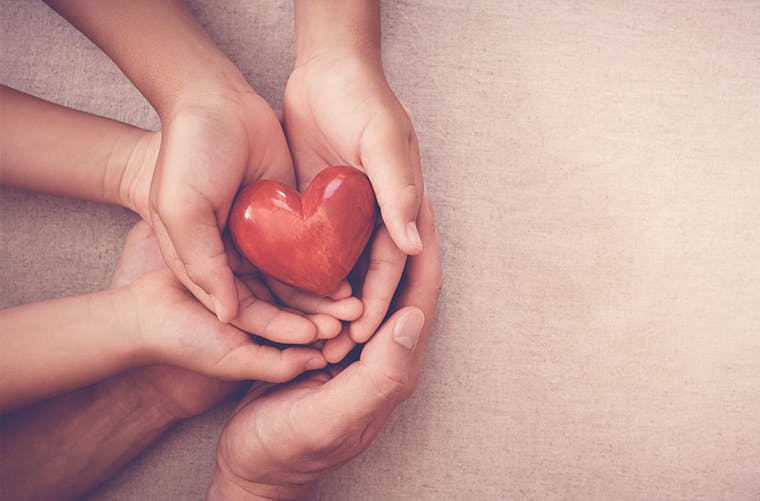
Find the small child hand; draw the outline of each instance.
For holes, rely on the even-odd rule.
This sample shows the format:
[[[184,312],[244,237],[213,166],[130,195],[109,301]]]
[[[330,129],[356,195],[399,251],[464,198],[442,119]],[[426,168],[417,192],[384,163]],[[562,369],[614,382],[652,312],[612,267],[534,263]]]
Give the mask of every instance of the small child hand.
[[[138,342],[142,356],[148,363],[168,363],[208,375],[230,380],[251,379],[281,382],[292,378],[304,371],[323,367],[326,363],[318,351],[305,347],[290,347],[283,350],[257,342],[247,334],[231,325],[223,324],[191,296],[168,269],[162,268],[138,278],[128,286],[135,309]],[[258,296],[266,294],[266,288],[251,276],[237,280],[241,303],[251,305],[243,310],[252,317],[248,322],[260,328],[256,334],[275,342],[293,344],[306,344],[315,341],[319,334],[310,321],[298,314],[282,310]],[[156,238],[144,223],[140,223],[130,232],[123,257],[114,280],[124,282],[139,272],[160,267]],[[140,253],[139,259],[134,259],[129,253]]]

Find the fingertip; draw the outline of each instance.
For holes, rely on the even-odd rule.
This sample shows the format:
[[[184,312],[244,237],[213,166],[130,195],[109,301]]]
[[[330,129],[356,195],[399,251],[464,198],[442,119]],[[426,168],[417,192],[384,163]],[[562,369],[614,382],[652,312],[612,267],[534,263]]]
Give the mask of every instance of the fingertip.
[[[344,329],[338,337],[328,340],[325,344],[322,350],[322,354],[327,361],[332,364],[336,364],[340,362],[349,354],[356,344],[350,338],[346,329]]]
[[[277,383],[284,383],[289,381],[306,371],[313,370],[318,370],[326,367],[327,361],[321,353],[311,348],[297,347],[292,347],[281,351],[279,369],[275,369],[272,373],[256,379],[262,379]]]
[[[350,324],[349,329],[349,335],[352,340],[356,343],[362,343],[366,342],[370,338],[372,333],[365,325],[367,322],[363,321],[365,317],[362,317],[355,321]]]
[[[294,329],[289,339],[292,339],[291,343],[296,344],[307,344],[312,342],[319,338],[320,326],[315,323],[313,319],[295,314],[291,314],[299,320],[295,323],[299,325],[294,325]]]
[[[393,340],[400,346],[409,350],[413,350],[417,343],[422,332],[425,321],[425,316],[423,310],[412,306],[407,308],[397,319],[392,331]]]
[[[217,275],[219,278],[215,280],[210,284],[206,281],[197,281],[190,277],[191,280],[207,294],[207,300],[206,305],[217,317],[221,323],[230,323],[238,316],[239,304],[238,293],[238,284],[229,266],[224,266]],[[196,295],[199,299],[203,301],[204,297]]]
[[[316,339],[330,339],[339,335],[341,331],[342,325],[340,321],[330,315],[322,314],[313,314],[308,317],[316,327]]]
[[[358,319],[362,316],[364,309],[362,301],[358,298],[354,297],[349,298],[341,301],[341,310],[342,308],[341,320],[348,321],[353,321]]]
[[[309,359],[306,363],[305,368],[307,370],[317,370],[322,369],[326,367],[328,362],[323,356],[319,355]]]
[[[423,250],[423,246],[420,234],[417,225],[415,221],[410,221],[405,224],[403,223],[395,225],[386,222],[386,226],[389,234],[394,243],[404,254],[411,255],[419,255]]]
[[[411,254],[418,254],[423,251],[423,246],[421,238],[415,221],[411,221],[407,224],[406,231],[406,235],[407,239],[412,251]]]

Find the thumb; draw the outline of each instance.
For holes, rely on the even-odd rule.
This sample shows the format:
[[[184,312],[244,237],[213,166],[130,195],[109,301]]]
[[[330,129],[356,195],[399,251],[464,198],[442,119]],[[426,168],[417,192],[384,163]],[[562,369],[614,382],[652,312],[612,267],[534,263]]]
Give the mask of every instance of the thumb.
[[[172,210],[152,213],[153,221],[161,250],[168,265],[193,295],[215,314],[221,322],[229,322],[237,316],[238,304],[238,297],[233,275],[213,210],[206,211],[194,209],[185,213],[179,213]]]
[[[318,397],[317,404],[321,407],[318,412],[322,415],[331,417],[326,422],[343,423],[350,428],[363,425],[379,416],[388,416],[396,405],[410,395],[415,378],[413,373],[415,348],[422,332],[426,317],[420,308],[410,306],[397,311],[379,330],[365,346],[359,363],[352,364],[322,387],[323,393]]]
[[[361,140],[361,160],[375,191],[383,220],[395,244],[406,254],[419,254],[422,250],[422,243],[416,224],[423,188],[418,146],[416,137],[406,113],[401,118],[389,113],[380,114],[367,125]]]

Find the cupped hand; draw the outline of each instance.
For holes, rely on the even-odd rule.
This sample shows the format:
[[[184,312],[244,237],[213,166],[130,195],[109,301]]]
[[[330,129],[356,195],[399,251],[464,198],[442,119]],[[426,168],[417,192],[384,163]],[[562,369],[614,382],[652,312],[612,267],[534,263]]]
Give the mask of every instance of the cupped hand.
[[[384,317],[402,274],[407,254],[414,255],[422,251],[422,245],[416,223],[423,187],[418,144],[410,117],[387,84],[379,58],[348,51],[333,51],[320,53],[298,62],[288,81],[284,97],[284,123],[295,165],[299,187],[302,191],[319,171],[331,165],[344,164],[353,166],[368,174],[381,210],[383,225],[379,226],[372,241],[369,270],[363,283],[361,294],[364,310],[362,316],[351,324],[349,334],[353,342],[364,342],[373,334]],[[350,347],[354,343],[346,342],[343,346]]]
[[[256,385],[241,403],[223,431],[218,443],[216,471],[208,499],[240,499],[261,497],[269,499],[296,499],[302,496],[312,482],[364,451],[382,427],[393,410],[412,393],[416,383],[441,284],[441,273],[438,241],[429,204],[425,201],[419,215],[420,232],[425,246],[421,254],[410,258],[394,313],[363,348],[359,360],[341,370],[335,366],[328,371],[320,371],[280,386]]]
[[[282,304],[291,310],[287,312],[275,304],[275,299],[259,279],[257,271],[236,251],[226,233],[221,233],[217,225],[224,225],[230,205],[240,185],[262,178],[273,179],[293,185],[294,177],[289,154],[278,119],[264,101],[256,95],[237,96],[249,105],[247,111],[256,118],[253,136],[244,135],[243,121],[230,110],[224,110],[227,100],[209,108],[195,108],[179,112],[166,131],[146,132],[135,146],[123,176],[120,190],[123,204],[133,209],[154,226],[165,261],[179,279],[207,308],[218,313],[213,301],[185,272],[194,268],[181,259],[169,235],[169,220],[174,222],[179,240],[195,246],[198,262],[208,263],[211,270],[220,270],[215,279],[220,284],[230,278],[237,312],[230,322],[240,329],[276,342],[303,343],[311,339],[332,337],[341,331],[340,320],[355,320],[361,313],[362,303],[344,293],[333,300],[315,301],[307,296],[293,292],[283,295]],[[163,190],[168,194],[162,199],[167,210],[162,215],[154,216],[151,196]],[[213,258],[206,260],[200,254],[212,247]],[[223,200],[222,208],[215,210],[212,200]],[[203,224],[204,217],[209,217],[214,220]]]
[[[127,285],[134,308],[133,330],[136,336],[138,362],[150,364],[169,364],[219,379],[232,380],[252,379],[276,382],[287,381],[307,370],[322,368],[327,364],[318,350],[300,345],[281,349],[259,341],[231,325],[222,323],[191,296],[168,269],[161,265],[161,269],[148,272],[151,267],[145,263],[155,263],[155,259],[138,261],[127,254],[114,280],[123,281],[123,276],[136,273],[130,267],[137,266],[144,274]],[[279,310],[272,305],[253,296],[241,295],[244,302],[262,302],[257,315],[263,319],[257,321],[268,324],[261,328],[273,341],[291,343],[300,333],[297,323],[303,317]],[[141,223],[130,232],[127,248],[139,248],[135,242],[142,246],[144,256],[152,249],[154,253],[157,247],[155,238],[147,225]],[[294,342],[311,343],[314,338],[302,338]]]
[[[279,121],[266,101],[249,88],[241,90],[217,89],[182,96],[172,108],[162,116],[162,136],[157,161],[150,188],[149,218],[157,234],[162,253],[169,267],[184,285],[223,322],[230,322],[238,316],[239,297],[222,236],[232,202],[240,187],[262,178],[271,179],[293,185],[295,181],[290,153]]]

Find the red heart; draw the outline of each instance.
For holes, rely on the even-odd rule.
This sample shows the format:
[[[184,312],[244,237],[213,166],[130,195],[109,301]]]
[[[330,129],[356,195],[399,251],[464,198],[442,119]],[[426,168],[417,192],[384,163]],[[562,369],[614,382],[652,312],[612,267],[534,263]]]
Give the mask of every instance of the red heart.
[[[355,264],[371,236],[377,215],[377,208],[373,191],[367,177],[355,168],[346,166],[334,166],[323,170],[315,177],[303,195],[283,184],[268,180],[262,180],[247,186],[238,194],[230,213],[229,224],[233,241],[242,254],[261,271],[290,285],[324,296],[334,291],[340,282],[345,279]]]

